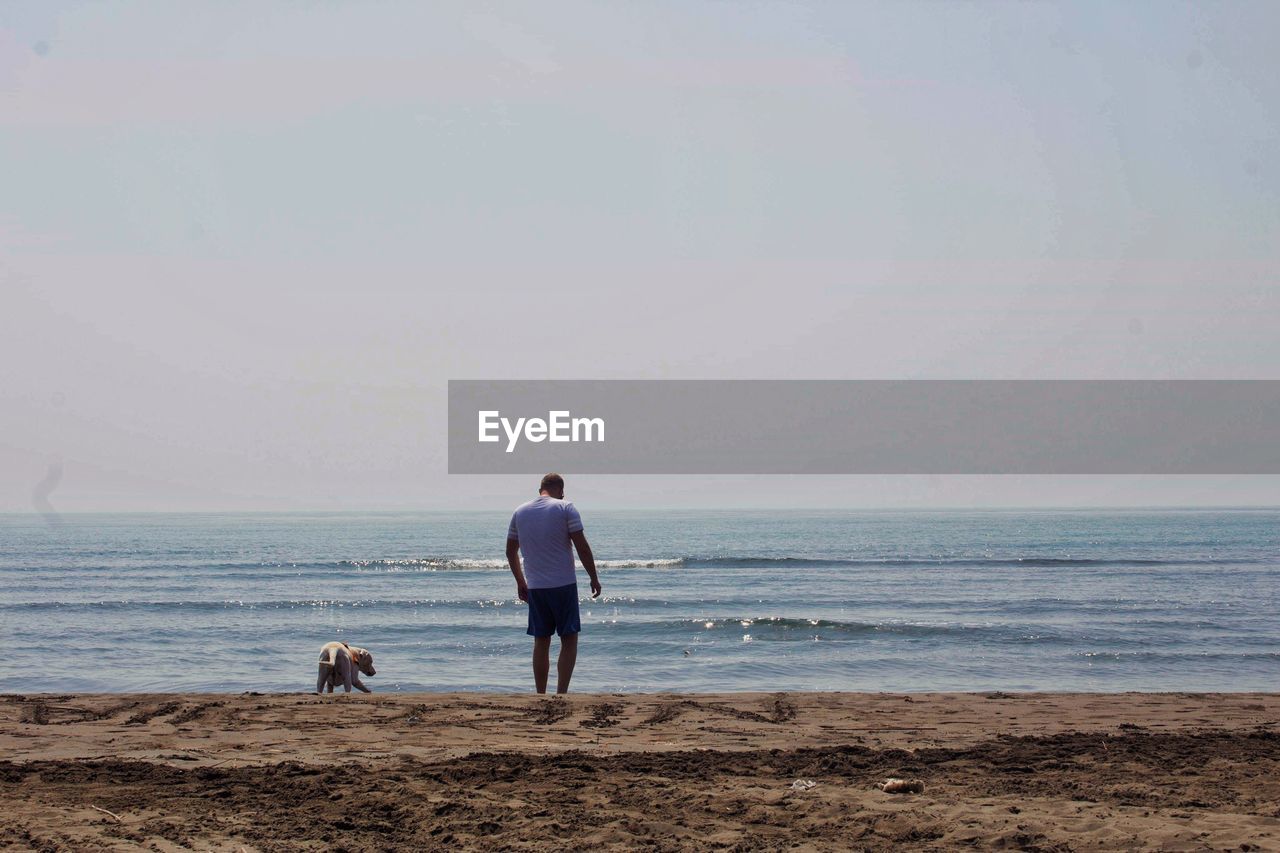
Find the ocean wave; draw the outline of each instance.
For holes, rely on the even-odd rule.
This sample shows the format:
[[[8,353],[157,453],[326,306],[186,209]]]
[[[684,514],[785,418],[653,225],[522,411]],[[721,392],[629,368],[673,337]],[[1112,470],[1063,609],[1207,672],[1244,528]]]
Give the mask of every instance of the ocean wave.
[[[608,615],[608,607],[631,600],[589,602],[594,607],[604,604],[606,610],[593,616],[585,609],[582,620],[593,629],[657,639],[680,640],[694,634],[765,641],[858,638],[936,639],[971,642],[1058,643],[1064,639],[1047,629],[1007,623],[936,623],[890,620],[865,621],[775,616],[652,617]],[[165,621],[153,629],[165,635],[173,631],[171,620],[186,614],[237,613],[253,619],[274,619],[269,616],[248,616],[255,611],[276,612],[290,610],[320,613],[338,609],[369,612],[364,618],[382,634],[397,630],[420,632],[434,627],[431,621],[404,621],[404,614],[422,610],[440,611],[440,618],[452,620],[448,628],[482,631],[495,627],[491,617],[481,618],[480,610],[523,618],[526,605],[514,599],[466,600],[445,599],[349,600],[314,598],[258,601],[229,599],[204,601],[108,600],[93,602],[32,602],[0,605],[0,612],[30,613],[33,619],[51,618],[42,614],[76,615],[150,613]],[[268,631],[288,628],[288,623],[267,621]],[[377,617],[390,615],[397,622],[385,623]]]
[[[0,611],[105,610],[137,609],[142,610],[214,611],[223,610],[280,610],[304,608],[342,608],[413,609],[437,607],[444,608],[475,609],[506,606],[525,608],[524,604],[513,598],[509,600],[495,599],[486,601],[435,599],[403,599],[397,600],[375,599],[330,599],[315,598],[280,600],[238,600],[230,599],[211,601],[139,600],[107,600],[88,602],[49,601],[0,604]]]
[[[526,605],[514,597],[507,598],[471,599],[441,598],[406,598],[398,599],[376,598],[305,598],[249,600],[224,598],[219,599],[189,600],[131,598],[90,601],[50,600],[0,603],[0,612],[126,610],[200,611],[241,610],[285,610],[305,608],[360,608],[392,611],[434,608],[467,612],[506,607],[524,612]],[[665,605],[667,601],[656,599],[639,599],[628,596],[604,596],[598,600],[583,598],[582,607],[603,607]]]
[[[801,568],[843,565],[850,566],[927,567],[949,566],[960,567],[994,567],[1017,566],[1040,567],[1109,566],[1172,566],[1252,564],[1260,561],[1245,559],[1197,558],[1170,560],[1124,557],[1101,557],[1089,558],[1033,556],[1017,557],[942,557],[914,556],[871,558],[727,556],[687,557],[681,561],[683,565],[694,567],[704,566],[759,567],[764,568],[776,566]]]
[[[688,556],[650,556],[596,560],[596,564],[601,570],[642,569],[735,569],[874,568],[1044,568],[1135,567],[1140,568],[1255,565],[1272,563],[1259,559],[1198,557],[1181,559],[1152,559],[1132,557],[1061,557],[1029,556],[1011,557],[963,556],[824,557],[741,555],[696,555]],[[422,573],[456,571],[508,571],[506,558],[431,556],[416,558],[381,558],[330,560],[267,560],[189,565],[166,563],[130,565],[64,566],[32,565],[0,568],[0,578],[42,576],[99,576],[172,578],[185,574],[230,579],[258,579],[289,576],[327,576],[348,573]]]
[[[1030,642],[1057,642],[1061,638],[1046,630],[1029,630],[1024,626],[1004,624],[927,623],[898,621],[858,621],[770,616],[764,617],[743,617],[686,618],[649,621],[629,621],[628,624],[652,630],[720,632],[742,632],[756,639],[767,639],[776,634],[801,633],[808,637],[821,633],[860,636],[889,635],[915,638],[999,636],[1006,639]]]
[[[1142,651],[1128,652],[1106,651],[1079,652],[1074,656],[1100,662],[1135,660],[1165,662],[1223,661],[1258,660],[1280,660],[1280,651],[1258,652],[1162,652]]]
[[[424,558],[345,560],[338,562],[340,566],[372,571],[394,572],[491,569],[510,570],[506,558],[429,557]],[[596,560],[596,567],[603,569],[636,568],[661,568],[684,564],[682,558],[655,558]]]

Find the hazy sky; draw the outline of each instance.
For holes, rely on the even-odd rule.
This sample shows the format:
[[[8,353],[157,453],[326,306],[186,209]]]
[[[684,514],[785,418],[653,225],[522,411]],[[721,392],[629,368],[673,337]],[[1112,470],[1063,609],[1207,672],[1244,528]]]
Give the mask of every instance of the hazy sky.
[[[0,16],[0,511],[25,511],[52,461],[64,471],[48,499],[60,510],[147,509],[506,507],[537,487],[525,478],[447,476],[445,460],[445,380],[456,378],[1280,378],[1280,65],[1274,49],[1280,3],[663,3],[7,2]],[[585,506],[1152,504],[1280,503],[1280,478],[904,477],[576,478],[568,490]]]

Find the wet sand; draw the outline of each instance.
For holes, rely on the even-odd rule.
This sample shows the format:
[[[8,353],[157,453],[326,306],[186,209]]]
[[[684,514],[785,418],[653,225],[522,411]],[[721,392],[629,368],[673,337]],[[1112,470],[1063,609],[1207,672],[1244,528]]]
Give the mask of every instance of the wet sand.
[[[1280,694],[872,694],[572,695],[567,698],[480,694],[0,695],[0,788],[6,806],[0,848],[47,850],[332,850],[597,848],[671,850],[1017,849],[1022,850],[1280,850]],[[922,780],[923,793],[885,794],[877,785],[891,776]]]

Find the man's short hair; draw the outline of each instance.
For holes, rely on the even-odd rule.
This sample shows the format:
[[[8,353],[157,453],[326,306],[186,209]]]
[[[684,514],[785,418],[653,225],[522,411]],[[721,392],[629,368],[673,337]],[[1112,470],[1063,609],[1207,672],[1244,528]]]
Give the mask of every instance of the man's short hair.
[[[539,491],[545,491],[562,490],[564,487],[564,479],[557,473],[548,473],[542,478]]]

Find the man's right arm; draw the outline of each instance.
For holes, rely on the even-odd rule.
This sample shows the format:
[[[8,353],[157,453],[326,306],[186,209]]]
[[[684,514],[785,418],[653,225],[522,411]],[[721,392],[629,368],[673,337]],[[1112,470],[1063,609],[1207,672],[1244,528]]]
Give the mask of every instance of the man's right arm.
[[[507,538],[506,543],[506,556],[517,585],[517,594],[520,601],[527,602],[527,587],[521,564],[519,550],[519,543],[517,539]]]

